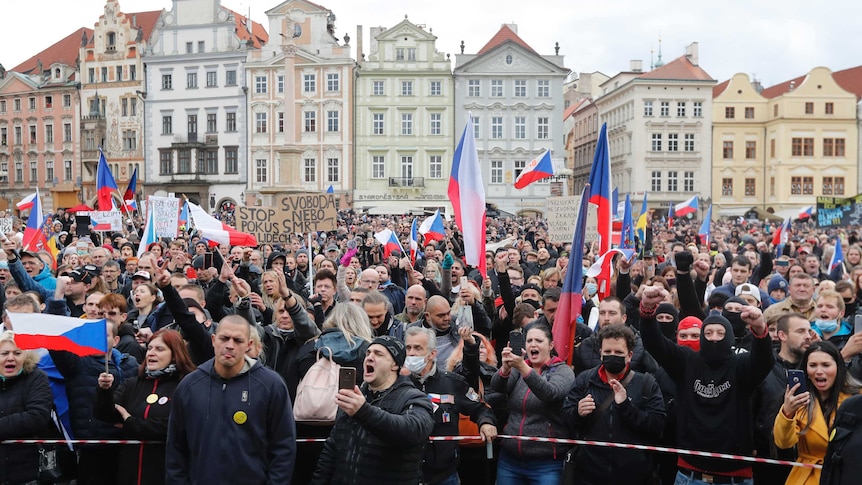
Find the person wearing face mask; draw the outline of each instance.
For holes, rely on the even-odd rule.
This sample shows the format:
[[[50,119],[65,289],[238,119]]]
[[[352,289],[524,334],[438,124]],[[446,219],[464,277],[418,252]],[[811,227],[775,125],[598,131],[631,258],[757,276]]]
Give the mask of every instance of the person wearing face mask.
[[[733,342],[733,348],[735,352],[740,353],[748,352],[752,344],[753,338],[748,328],[748,324],[742,317],[741,313],[743,308],[747,305],[746,301],[737,296],[726,299],[721,315],[730,323],[734,335]]]
[[[582,341],[580,345],[573,349],[572,365],[576,374],[580,374],[601,364],[601,350],[597,332],[595,332]],[[627,324],[627,317],[625,311],[625,304],[616,297],[610,296],[600,302],[598,306],[599,316],[597,330],[609,325],[618,324]],[[639,332],[633,329],[635,333],[635,340],[632,347],[633,355],[631,362],[631,367],[639,372],[654,372],[657,366],[655,361],[644,349]]]
[[[821,339],[832,342],[839,350],[843,349],[848,340],[852,337],[854,329],[853,325],[843,318],[845,314],[845,307],[844,302],[840,294],[834,291],[828,290],[820,292],[816,300],[813,325],[812,326],[813,330],[819,335]]]
[[[660,327],[662,332],[669,340],[676,340],[676,334],[679,323],[679,312],[673,304],[665,302],[659,305],[655,317]]]
[[[434,420],[433,436],[458,436],[459,413],[467,416],[478,425],[480,434],[484,440],[492,440],[497,436],[496,421],[492,411],[482,403],[478,393],[472,388],[462,376],[437,368],[436,334],[431,329],[420,327],[409,327],[405,334],[405,345],[407,354],[401,374],[409,375],[415,386],[429,397],[432,403]],[[437,484],[456,485],[460,483],[457,471],[459,459],[459,448],[456,441],[438,441],[426,446],[422,472],[422,484]]]
[[[581,439],[642,444],[656,443],[664,428],[666,418],[664,401],[658,383],[650,374],[643,374],[631,370],[630,365],[633,354],[634,334],[631,329],[623,325],[616,324],[603,327],[598,331],[598,337],[601,342],[602,365],[578,375],[563,405],[562,414],[569,426]],[[578,472],[578,483],[587,485],[611,483],[649,484],[652,466],[650,454],[645,451],[615,448],[585,447],[575,456],[575,468]]]
[[[737,354],[733,350],[734,334],[730,322],[720,315],[709,315],[703,322],[703,331],[700,338],[700,351],[696,352],[663,337],[655,316],[658,306],[667,296],[667,291],[659,287],[648,287],[643,290],[640,307],[641,329],[644,345],[674,381],[678,391],[676,399],[677,413],[677,447],[732,454],[747,454],[753,449],[751,399],[756,389],[772,369],[774,358],[767,326],[759,309],[751,306],[743,307],[739,317],[751,328],[753,339],[750,352]],[[745,462],[707,457],[686,456],[678,458],[677,483],[697,484],[716,483],[752,484],[752,467]]]
[[[681,320],[677,328],[676,341],[680,346],[689,348],[698,353],[700,349],[700,337],[702,325],[702,320],[696,317],[690,316]]]

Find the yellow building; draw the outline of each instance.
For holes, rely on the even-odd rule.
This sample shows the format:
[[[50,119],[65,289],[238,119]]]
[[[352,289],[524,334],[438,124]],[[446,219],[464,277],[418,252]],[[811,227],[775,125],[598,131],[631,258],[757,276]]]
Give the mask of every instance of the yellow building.
[[[857,68],[836,73],[818,66],[802,77],[762,90],[744,74],[737,74],[730,80],[715,86],[713,103],[713,199],[719,216],[740,215],[753,207],[785,217],[793,215],[802,207],[815,204],[817,196],[851,196],[857,194],[857,161],[859,132],[856,114],[856,106],[862,86],[862,69]]]

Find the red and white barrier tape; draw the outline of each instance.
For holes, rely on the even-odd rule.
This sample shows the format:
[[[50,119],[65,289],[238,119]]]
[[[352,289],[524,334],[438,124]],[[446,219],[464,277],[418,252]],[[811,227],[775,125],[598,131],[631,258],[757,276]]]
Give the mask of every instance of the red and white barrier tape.
[[[504,435],[497,435],[501,439],[510,439],[524,441],[566,444],[643,450],[732,460],[818,469],[822,468],[821,465],[732,454],[690,450],[658,446],[618,443],[601,441]],[[2,440],[0,445],[25,444],[61,444],[84,445],[130,445],[153,444],[164,444],[163,442],[131,440]],[[482,436],[431,436],[429,441],[449,441],[480,440]],[[296,443],[320,443],[325,442],[326,438],[297,438]]]

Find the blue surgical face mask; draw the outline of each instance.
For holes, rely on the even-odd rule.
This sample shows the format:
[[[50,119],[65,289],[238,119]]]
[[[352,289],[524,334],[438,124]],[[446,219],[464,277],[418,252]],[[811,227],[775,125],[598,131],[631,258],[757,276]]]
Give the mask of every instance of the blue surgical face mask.
[[[592,296],[592,295],[596,294],[597,290],[597,285],[594,283],[587,283],[586,286],[585,285],[588,295]]]
[[[831,320],[827,320],[815,319],[815,325],[824,333],[832,333],[838,329],[838,321],[835,319]]]

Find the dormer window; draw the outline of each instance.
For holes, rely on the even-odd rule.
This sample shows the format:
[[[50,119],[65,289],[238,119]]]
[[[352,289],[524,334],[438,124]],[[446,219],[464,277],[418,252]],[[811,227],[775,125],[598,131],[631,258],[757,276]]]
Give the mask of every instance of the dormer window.
[[[116,51],[116,33],[112,32],[108,32],[106,38],[106,51],[111,52]]]

